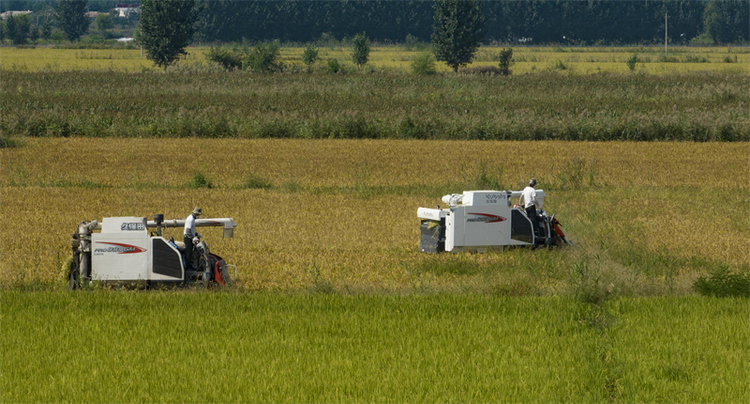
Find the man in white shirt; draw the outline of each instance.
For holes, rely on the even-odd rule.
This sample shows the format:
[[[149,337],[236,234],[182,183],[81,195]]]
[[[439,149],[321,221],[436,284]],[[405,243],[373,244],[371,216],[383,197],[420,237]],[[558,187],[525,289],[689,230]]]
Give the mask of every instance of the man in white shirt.
[[[523,190],[519,201],[519,205],[523,206],[529,219],[531,219],[534,229],[534,233],[536,233],[538,225],[537,212],[536,208],[537,206],[536,191],[535,189],[536,181],[533,177],[530,181],[528,186]]]
[[[200,207],[196,207],[189,216],[185,219],[184,234],[184,239],[186,258],[185,262],[186,264],[186,269],[192,269],[192,261],[191,263],[193,252],[193,237],[200,236],[196,231],[195,220],[202,215],[202,210]]]

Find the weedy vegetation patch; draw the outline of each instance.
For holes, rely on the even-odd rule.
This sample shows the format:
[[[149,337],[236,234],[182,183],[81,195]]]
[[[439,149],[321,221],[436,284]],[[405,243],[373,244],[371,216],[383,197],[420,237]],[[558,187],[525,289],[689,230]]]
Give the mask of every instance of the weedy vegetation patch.
[[[327,74],[260,74],[241,72],[175,73],[131,73],[94,71],[28,72],[8,71],[0,77],[4,91],[0,106],[0,127],[9,146],[29,137],[151,138],[247,138],[476,140],[679,141],[750,141],[750,121],[746,106],[750,101],[747,75],[693,72],[661,76],[624,74],[565,75],[546,73],[513,76],[361,74],[343,76]]]

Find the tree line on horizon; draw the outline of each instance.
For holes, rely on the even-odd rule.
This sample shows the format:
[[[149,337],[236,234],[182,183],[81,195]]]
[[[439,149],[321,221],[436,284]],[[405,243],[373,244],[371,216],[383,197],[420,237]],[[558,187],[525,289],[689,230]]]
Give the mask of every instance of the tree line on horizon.
[[[606,45],[664,43],[666,13],[669,42],[676,44],[686,44],[694,38],[707,35],[716,43],[746,42],[750,37],[750,0],[714,0],[706,2],[689,0],[637,1],[594,0],[590,1],[560,1],[521,0],[517,1],[482,1],[483,26],[482,33],[485,42],[575,45]],[[331,1],[260,1],[202,0],[198,2],[205,9],[199,19],[198,38],[205,41],[237,42],[244,39],[249,41],[278,40],[296,42],[308,42],[324,38],[345,39],[364,31],[373,41],[400,43],[410,40],[429,42],[433,31],[433,2],[417,0],[397,1],[380,0],[360,1],[341,0]]]
[[[588,1],[537,0],[481,1],[484,22],[481,33],[484,43],[557,44],[562,45],[619,45],[664,43],[666,14],[668,41],[673,44],[687,44],[693,42],[722,44],[745,43],[750,39],[750,0],[716,0],[704,1],[682,0],[641,1],[592,0]],[[395,1],[383,0],[349,0],[315,1],[292,0],[272,1],[200,0],[196,2],[199,11],[195,39],[205,42],[253,42],[275,40],[304,43],[315,41],[351,39],[358,33],[366,32],[369,38],[379,43],[429,42],[433,33],[434,14],[432,1],[416,0]],[[29,9],[35,11],[57,7],[59,0],[1,0],[0,11]],[[92,11],[109,11],[123,1],[111,0],[90,0],[87,8]]]

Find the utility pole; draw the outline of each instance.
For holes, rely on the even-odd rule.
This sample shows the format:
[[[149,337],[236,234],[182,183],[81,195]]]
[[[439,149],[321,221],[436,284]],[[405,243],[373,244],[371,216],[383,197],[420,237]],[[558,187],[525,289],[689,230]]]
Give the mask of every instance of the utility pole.
[[[664,15],[664,56],[667,56],[667,13],[665,10]]]

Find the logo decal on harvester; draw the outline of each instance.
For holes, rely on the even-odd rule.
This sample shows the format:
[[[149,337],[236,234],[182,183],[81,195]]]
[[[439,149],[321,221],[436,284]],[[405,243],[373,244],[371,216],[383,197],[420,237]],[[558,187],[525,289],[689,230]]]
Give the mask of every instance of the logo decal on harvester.
[[[507,218],[498,215],[482,213],[473,213],[469,212],[469,214],[477,216],[477,217],[467,219],[467,222],[494,223],[498,223],[507,220]]]
[[[147,250],[144,248],[127,244],[108,242],[99,242],[99,244],[108,244],[110,247],[102,248],[97,248],[93,251],[96,253],[108,253],[129,254],[146,252]]]
[[[145,225],[141,222],[134,222],[130,223],[122,223],[121,226],[121,231],[134,231],[145,230]]]

